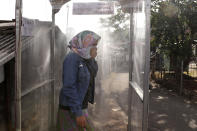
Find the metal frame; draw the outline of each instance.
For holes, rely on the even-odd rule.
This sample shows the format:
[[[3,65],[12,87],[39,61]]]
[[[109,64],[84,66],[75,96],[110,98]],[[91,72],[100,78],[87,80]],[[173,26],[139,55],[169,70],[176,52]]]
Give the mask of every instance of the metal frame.
[[[143,131],[147,131],[148,129],[148,119],[149,103],[148,105],[149,101],[149,78],[150,62],[150,8],[151,2],[150,0],[146,0],[145,3],[145,7],[146,23],[146,33],[145,50],[145,62],[144,71],[145,69],[144,73],[143,86],[144,91],[143,94],[144,92],[143,107],[143,123],[142,128],[143,126]]]
[[[51,80],[43,82],[39,86],[31,88],[30,90],[26,91],[21,95],[21,52],[22,48],[21,39],[21,32],[22,14],[22,0],[16,0],[15,16],[16,22],[15,27],[16,25],[16,44],[15,55],[16,53],[15,60],[15,65],[16,73],[15,78],[16,88],[15,92],[16,112],[16,131],[21,131],[21,97],[42,86],[51,82],[52,92],[52,127],[55,123],[55,116],[54,118],[55,112],[54,113],[55,104],[55,97],[54,78],[54,54],[55,36],[55,10],[52,11],[52,33],[51,52]]]
[[[54,48],[55,44],[55,14],[56,12],[53,8],[52,10],[52,37],[51,41],[52,40],[50,44],[51,62],[50,69],[51,67],[50,72],[51,70],[50,75],[51,75],[50,77],[52,81],[51,82],[51,86],[52,92],[51,90],[52,96],[51,94],[52,98],[52,108],[51,106],[52,110],[51,108],[52,122],[51,120],[52,124],[51,122],[52,129],[55,125],[55,89],[54,84],[55,86],[54,73],[54,64],[55,52]]]
[[[134,53],[133,44],[133,38],[134,34],[133,29],[134,31],[133,18],[133,13],[134,13],[133,9],[130,9],[130,48],[130,53],[129,51],[130,58],[129,60],[131,65],[129,67],[129,90],[128,99],[129,97],[128,104],[128,126],[127,131],[131,131],[132,130],[131,123],[131,119],[132,107],[131,109],[132,103],[132,91],[133,89],[139,98],[140,98],[143,105],[143,110],[142,131],[147,131],[148,129],[148,111],[149,105],[148,107],[149,99],[149,72],[150,64],[149,66],[150,60],[150,7],[151,1],[149,0],[144,0],[145,4],[146,25],[146,29],[145,44],[145,61],[144,70],[143,85],[143,89],[142,91],[138,84],[132,81],[133,63],[133,51]]]
[[[16,131],[21,131],[21,46],[22,48],[21,43],[21,30],[22,14],[22,0],[16,0],[15,18],[16,20],[16,47],[15,54],[16,52],[15,61],[15,67],[16,71],[15,76],[15,81],[16,85],[15,92],[16,111],[15,114],[16,112]]]
[[[16,131],[21,131],[21,31],[22,11],[22,0],[16,0],[16,10],[15,14],[16,20],[16,58],[15,56],[16,64],[16,97],[16,125]],[[148,91],[149,79],[149,63],[150,55],[149,57],[150,41],[150,0],[145,0],[146,2],[146,30],[146,50],[145,65],[145,69],[143,89],[144,89],[143,94],[143,107],[144,105],[143,114],[143,131],[146,131],[148,126],[148,102],[149,96]],[[52,100],[52,126],[56,125],[55,124],[55,101],[54,72],[54,62],[55,54],[54,50],[55,40],[55,14],[57,11],[53,9],[52,12],[52,32],[51,53],[51,73],[50,71],[51,76]],[[132,73],[131,75],[133,68],[132,57],[133,47],[132,49],[133,39],[133,10],[131,10],[131,16],[130,23],[131,21],[130,38],[130,43],[131,41],[130,48],[130,60],[131,64],[129,70],[130,74],[129,77],[129,81],[133,80],[132,79]],[[129,90],[129,101],[128,106],[129,104],[128,115],[128,131],[131,131],[131,115],[130,117],[131,111],[131,94],[132,84],[128,84],[130,85]],[[22,95],[24,95],[32,91],[29,91]]]
[[[129,84],[130,82],[132,79],[133,66],[133,62],[131,61],[133,61],[132,57],[133,47],[132,49],[133,45],[132,47],[133,41],[133,26],[134,28],[133,23],[133,9],[131,9],[130,14],[130,45],[129,49],[130,47],[129,54],[129,62],[130,60],[129,64],[130,62],[129,71]],[[131,108],[132,102],[131,104],[132,100],[131,102],[132,96],[131,97],[132,92],[132,88],[130,84],[129,85],[128,98],[128,124],[127,131],[131,131],[131,115],[130,117],[131,112]]]
[[[15,53],[16,53],[15,57],[16,63],[15,61],[16,73],[15,77],[16,81],[16,92],[15,90],[16,98],[15,100],[16,104],[16,131],[21,131],[21,97],[26,95],[35,90],[49,83],[51,83],[51,89],[52,89],[51,93],[52,97],[51,99],[52,103],[51,110],[51,124],[52,128],[55,126],[56,122],[56,116],[55,112],[56,98],[55,93],[56,95],[55,86],[55,79],[54,75],[55,75],[54,71],[55,53],[55,15],[59,10],[60,9],[54,8],[52,10],[52,29],[51,36],[50,51],[51,55],[50,60],[51,60],[50,65],[50,80],[46,81],[45,81],[37,86],[25,91],[22,94],[21,91],[21,53],[22,49],[21,38],[21,32],[22,14],[22,0],[16,0],[15,16],[16,22],[16,48]],[[57,0],[57,2],[57,7],[61,8],[61,6],[60,5],[62,5],[71,0]],[[55,5],[56,3],[55,3],[56,1],[54,1]],[[58,4],[58,3],[59,2],[61,4]],[[51,3],[52,0],[50,0]]]

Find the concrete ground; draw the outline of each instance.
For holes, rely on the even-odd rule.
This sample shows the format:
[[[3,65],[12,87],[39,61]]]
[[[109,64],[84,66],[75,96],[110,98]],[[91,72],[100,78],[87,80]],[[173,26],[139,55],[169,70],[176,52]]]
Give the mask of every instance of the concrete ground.
[[[192,97],[192,100],[187,100],[189,99],[182,96],[178,96],[177,94],[170,90],[165,89],[158,86],[156,86],[150,91],[149,114],[149,127],[148,131],[197,131],[197,99]],[[90,106],[92,121],[98,131],[127,131],[127,124],[128,120],[127,117],[128,100],[127,102],[128,90],[128,73],[112,73],[101,82],[101,88],[96,90],[96,104]]]
[[[195,97],[191,100],[184,96],[178,96],[176,92],[162,88],[157,87],[150,91],[150,103],[149,108],[150,106],[149,117],[149,131],[197,131],[197,98],[195,98]]]
[[[118,73],[120,74],[115,73],[111,73],[110,75],[101,81],[100,89],[97,85],[95,100],[97,100],[93,106],[89,106],[90,108],[90,114],[93,124],[95,127],[96,131],[126,131],[127,129],[127,120],[128,122],[127,110],[128,104],[127,106],[128,82],[128,73]]]

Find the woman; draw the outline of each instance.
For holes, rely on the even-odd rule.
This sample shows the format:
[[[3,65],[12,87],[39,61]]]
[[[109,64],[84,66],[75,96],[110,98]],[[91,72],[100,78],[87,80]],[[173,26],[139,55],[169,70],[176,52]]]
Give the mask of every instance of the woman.
[[[63,87],[60,92],[59,104],[58,121],[58,131],[76,131],[85,130],[89,131],[93,130],[88,120],[87,119],[87,112],[88,102],[93,104],[94,100],[94,86],[95,88],[94,81],[98,68],[98,66],[94,58],[96,57],[97,53],[97,47],[96,47],[101,37],[95,33],[90,31],[82,31],[73,38],[69,43],[69,47],[71,51],[66,57],[63,64]]]

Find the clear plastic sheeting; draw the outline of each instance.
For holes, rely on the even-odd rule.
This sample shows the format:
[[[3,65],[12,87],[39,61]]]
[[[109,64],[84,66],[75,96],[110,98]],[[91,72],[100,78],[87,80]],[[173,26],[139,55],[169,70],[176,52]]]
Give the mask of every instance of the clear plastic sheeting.
[[[22,54],[22,64],[21,62],[22,70],[22,85],[21,89],[22,95],[22,130],[41,130],[45,129],[51,125],[50,121],[51,117],[51,96],[50,91],[51,93],[51,88],[50,84],[52,81],[50,78],[50,23],[48,26],[44,25],[45,24],[41,25],[37,24],[34,28],[36,33],[34,34],[33,32],[32,37],[33,37],[29,46]],[[49,121],[50,122],[45,122],[45,121]],[[35,123],[36,124],[31,124],[31,123]],[[36,27],[38,30],[35,29]]]
[[[129,78],[129,48],[130,40],[129,42],[130,22],[130,16],[129,12],[123,12],[124,8],[118,2],[100,1],[80,1],[74,0],[65,5],[64,5],[60,11],[57,15],[57,21],[63,14],[67,19],[67,23],[63,26],[60,22],[59,26],[66,29],[68,40],[78,33],[84,30],[90,30],[95,32],[101,36],[101,40],[98,45],[98,55],[96,59],[98,63],[99,69],[96,80],[95,95],[95,104],[93,105],[89,104],[89,115],[96,130],[101,131],[123,131],[127,130],[128,118],[128,100]],[[98,10],[102,7],[99,6],[105,6],[104,8],[109,10]],[[83,8],[82,4],[83,5],[88,8]],[[69,12],[65,12],[65,10],[69,10]]]
[[[48,0],[40,0],[38,1],[23,1],[23,15],[22,24],[21,37],[30,37],[31,39],[28,44],[28,48],[22,52],[21,65],[21,122],[21,126],[23,131],[27,130],[36,131],[48,131],[51,126],[51,115],[52,105],[51,90],[52,92],[51,83],[52,81],[50,75],[50,63],[51,65],[50,55],[51,30],[52,23],[48,20],[51,20],[51,12],[46,12],[48,7],[51,11],[50,4]]]
[[[21,37],[29,37],[27,47],[22,53],[22,58],[21,65],[22,69],[21,76],[22,114],[22,130],[41,131],[55,130],[50,127],[54,127],[58,106],[59,91],[62,86],[62,65],[64,57],[69,51],[67,48],[67,42],[78,33],[84,30],[90,30],[100,35],[101,39],[98,46],[98,55],[96,58],[99,68],[95,84],[95,102],[93,105],[89,104],[89,115],[95,130],[102,131],[124,131],[129,130],[139,131],[146,130],[148,90],[148,68],[149,30],[149,1],[143,0],[122,0],[118,1],[108,0],[94,0],[90,1],[82,0],[72,0],[62,6],[60,12],[53,11],[49,0],[35,0],[27,1],[23,0],[23,13]],[[58,25],[54,26],[54,21]],[[140,91],[142,97],[139,96]],[[140,90],[138,93],[136,89]]]
[[[22,131],[46,131],[53,130],[54,127],[55,115],[57,111],[58,103],[59,90],[61,86],[62,67],[63,59],[65,55],[66,49],[65,47],[66,43],[66,37],[64,33],[58,28],[60,27],[55,26],[55,39],[56,43],[53,48],[51,48],[52,38],[52,8],[49,0],[33,0],[29,1],[23,1],[23,15],[21,31],[21,37],[27,37],[31,39],[27,43],[27,47],[22,53],[21,70],[21,93],[22,99],[21,106],[21,119]],[[52,50],[54,55],[52,59]]]
[[[129,126],[130,130],[139,131],[146,131],[148,126],[148,99],[149,93],[148,95],[149,89],[149,63],[150,55],[149,53],[150,47],[150,2],[149,0],[134,0],[130,2],[131,8],[131,27],[131,50],[130,54],[131,58],[130,59],[131,63],[130,68],[130,82],[131,91],[128,93],[130,94],[129,98],[130,102],[128,103],[132,106],[129,109],[129,118],[130,118],[129,122]]]

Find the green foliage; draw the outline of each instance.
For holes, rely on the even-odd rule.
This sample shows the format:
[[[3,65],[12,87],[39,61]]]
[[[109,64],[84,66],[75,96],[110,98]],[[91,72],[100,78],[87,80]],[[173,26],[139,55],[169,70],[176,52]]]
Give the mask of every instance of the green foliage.
[[[193,41],[197,39],[197,0],[152,0],[151,3],[151,52],[160,52],[161,54],[166,56],[166,58],[170,58],[172,62],[171,61],[172,66],[180,65],[180,61],[184,60],[184,68],[188,65],[191,60],[193,56],[192,50],[194,45],[196,45],[196,41]],[[115,41],[120,40],[122,41],[129,40],[129,17],[130,15],[122,11],[121,4],[117,10],[116,14],[106,19],[101,19],[101,23],[107,28],[109,28],[112,30],[111,33]]]
[[[118,6],[116,11],[115,14],[109,17],[104,19],[105,18],[100,19],[101,22],[104,27],[109,28],[110,32],[111,30],[110,34],[112,37],[114,41],[128,42],[129,38],[129,31],[130,23],[129,25],[130,19],[129,14],[124,13],[121,8],[121,6]]]
[[[178,0],[170,1],[152,0],[151,15],[151,48],[154,52],[158,48],[162,54],[163,53],[169,57],[170,58],[174,57],[173,58],[175,64],[180,64],[181,60],[184,60],[184,66],[186,67],[189,63],[190,62],[193,55],[192,52],[192,46],[196,44],[194,41],[197,31],[197,2],[193,0]]]

